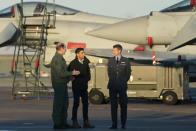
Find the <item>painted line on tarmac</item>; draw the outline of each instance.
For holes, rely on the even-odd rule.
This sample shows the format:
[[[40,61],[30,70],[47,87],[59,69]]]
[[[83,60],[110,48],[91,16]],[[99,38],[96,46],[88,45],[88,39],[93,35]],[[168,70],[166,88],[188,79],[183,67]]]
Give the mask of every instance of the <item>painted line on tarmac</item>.
[[[50,125],[29,125],[32,123],[27,123],[27,126],[13,126],[9,127],[11,126],[0,127],[0,131],[15,131],[19,129],[52,129],[52,124]],[[164,128],[168,128],[168,126],[164,126],[166,124],[170,123],[170,122],[174,123],[179,122],[186,122],[184,121],[189,122],[186,120],[167,120],[166,119],[167,123],[164,123],[162,122],[166,120],[150,120],[150,121],[155,121],[159,123],[163,123],[163,125],[159,125],[159,127],[155,126],[143,126],[141,125],[140,127],[128,126],[127,127],[127,129],[155,129]],[[98,126],[96,126],[97,121],[96,123],[96,121],[92,123],[95,123],[96,128],[94,129],[108,129],[111,123],[111,120],[104,120],[104,123],[107,125],[99,125],[101,124],[100,122]],[[131,121],[149,121],[149,120],[150,119],[145,118],[147,119],[127,119],[127,125],[128,125],[129,121],[128,123],[129,120],[131,124]],[[173,125],[169,126],[170,130],[172,128],[176,129],[179,125]],[[192,126],[194,125],[190,126],[189,124],[189,127],[194,127],[196,128],[195,124],[194,126]],[[184,127],[187,127],[187,125],[184,125]],[[194,121],[193,119],[192,122]],[[107,123],[109,124],[106,124]],[[13,130],[14,129],[16,130]]]
[[[126,120],[129,121],[150,121],[148,120],[152,121],[163,122],[161,121],[174,122],[189,122],[194,121],[196,120],[191,120],[183,119],[179,120],[181,119],[167,119],[153,118],[149,119],[151,118],[136,119],[138,118],[134,119],[133,117],[133,119],[131,118],[129,119]]]
[[[1,131],[17,131],[15,130],[0,130]]]
[[[50,129],[53,127],[51,126],[14,126],[10,127],[0,127],[0,128],[5,129],[38,129],[36,128],[43,129]],[[0,130],[1,131],[17,131],[15,130]]]
[[[178,125],[174,126],[173,125],[169,126],[163,126],[165,125],[160,126],[160,125],[158,126],[139,126],[135,127],[137,126],[133,127],[135,126],[130,127],[132,126],[127,126],[126,130],[127,128],[127,130],[134,129],[169,129],[167,128],[172,129],[178,129],[179,127]],[[32,126],[34,127],[30,126],[25,127],[21,126],[23,127],[8,127],[6,128],[11,129],[13,128],[17,130],[6,130],[8,129],[0,130],[1,131],[17,131],[19,129],[53,129],[53,127],[51,126]],[[97,130],[104,129],[102,130],[106,129],[107,130],[111,126],[105,125],[107,126],[97,126],[93,129],[96,129],[94,130],[99,129]],[[183,128],[187,128],[189,126],[183,126]],[[191,128],[196,128],[196,126],[191,126]],[[118,126],[119,128],[117,129],[121,129],[120,126]],[[83,128],[80,129],[83,130]],[[72,129],[67,129],[70,130]],[[190,129],[190,126],[189,127]]]
[[[34,123],[22,123],[25,125],[34,125]]]
[[[195,119],[189,120],[191,119],[187,120],[186,118],[182,119],[174,118],[176,117],[172,118],[171,116],[171,118],[163,117],[159,117],[155,118],[157,117],[151,118],[148,117],[144,118],[127,118],[127,121],[156,121],[160,122],[164,121],[171,122],[185,122],[183,121],[189,122],[194,121],[195,123],[196,119]],[[99,119],[101,118],[93,119],[93,118],[90,120],[94,121],[98,121],[111,122],[111,119]],[[120,122],[120,119],[119,120]]]

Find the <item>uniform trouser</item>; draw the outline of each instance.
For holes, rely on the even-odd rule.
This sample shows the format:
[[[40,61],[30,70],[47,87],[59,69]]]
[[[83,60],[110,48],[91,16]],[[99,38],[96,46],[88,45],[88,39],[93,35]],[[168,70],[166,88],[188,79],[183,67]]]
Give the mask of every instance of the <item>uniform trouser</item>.
[[[53,109],[52,118],[55,125],[59,126],[63,125],[67,123],[67,112],[69,103],[68,90],[67,85],[65,84],[53,84],[54,92]]]
[[[112,121],[114,125],[117,125],[117,114],[118,104],[118,100],[117,95],[119,95],[119,99],[121,110],[121,124],[124,125],[126,124],[127,116],[127,104],[128,100],[127,95],[127,89],[125,88],[120,88],[119,86],[119,89],[115,88],[113,89],[109,89],[110,98],[111,104],[111,109]]]
[[[86,121],[88,120],[88,93],[87,88],[83,89],[80,88],[82,87],[74,87],[73,85],[72,89],[73,93],[74,101],[72,112],[72,120],[77,120],[77,112],[79,105],[80,101],[80,97],[82,98],[83,112],[83,120]]]

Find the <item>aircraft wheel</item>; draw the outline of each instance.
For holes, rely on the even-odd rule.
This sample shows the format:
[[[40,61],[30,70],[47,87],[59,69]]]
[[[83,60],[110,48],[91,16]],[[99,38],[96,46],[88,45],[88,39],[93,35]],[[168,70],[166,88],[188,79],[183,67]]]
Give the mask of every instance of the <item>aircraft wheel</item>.
[[[173,91],[168,91],[164,93],[163,96],[163,102],[166,104],[171,105],[175,105],[178,101],[178,99],[176,93],[172,92]]]
[[[96,89],[92,89],[89,94],[89,99],[90,103],[95,104],[102,104],[104,101],[104,97],[103,93]]]
[[[104,101],[104,104],[108,104],[110,101],[109,97],[108,99],[107,97]]]

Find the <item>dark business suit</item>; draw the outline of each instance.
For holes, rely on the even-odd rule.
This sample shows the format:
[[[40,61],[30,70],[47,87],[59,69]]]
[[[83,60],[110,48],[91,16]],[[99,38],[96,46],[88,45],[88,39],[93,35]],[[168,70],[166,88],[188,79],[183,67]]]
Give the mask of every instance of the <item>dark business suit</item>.
[[[90,69],[89,65],[90,61],[85,57],[84,56],[83,64],[79,62],[78,58],[77,58],[72,61],[71,62],[68,68],[70,71],[76,70],[80,71],[80,73],[77,77],[76,75],[75,78],[73,82],[72,83],[72,88],[74,99],[74,101],[72,113],[72,120],[77,120],[77,111],[79,106],[80,98],[80,97],[82,98],[83,110],[83,118],[84,122],[87,121],[88,121],[88,88],[88,82],[91,78]]]
[[[111,105],[111,109],[112,121],[114,126],[117,126],[117,114],[118,102],[117,95],[119,95],[121,111],[121,122],[122,126],[125,126],[127,118],[127,105],[128,101],[127,94],[127,82],[129,79],[131,74],[131,70],[130,63],[129,59],[126,58],[122,56],[121,57],[119,61],[116,60],[116,57],[113,57],[109,59],[108,66],[108,73],[109,79],[108,86],[110,97]]]

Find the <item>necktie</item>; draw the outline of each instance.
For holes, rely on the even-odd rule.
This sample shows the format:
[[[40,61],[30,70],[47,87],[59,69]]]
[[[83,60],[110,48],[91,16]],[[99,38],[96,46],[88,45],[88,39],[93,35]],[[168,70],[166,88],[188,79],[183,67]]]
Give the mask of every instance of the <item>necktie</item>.
[[[117,56],[117,63],[119,63],[119,58]]]

